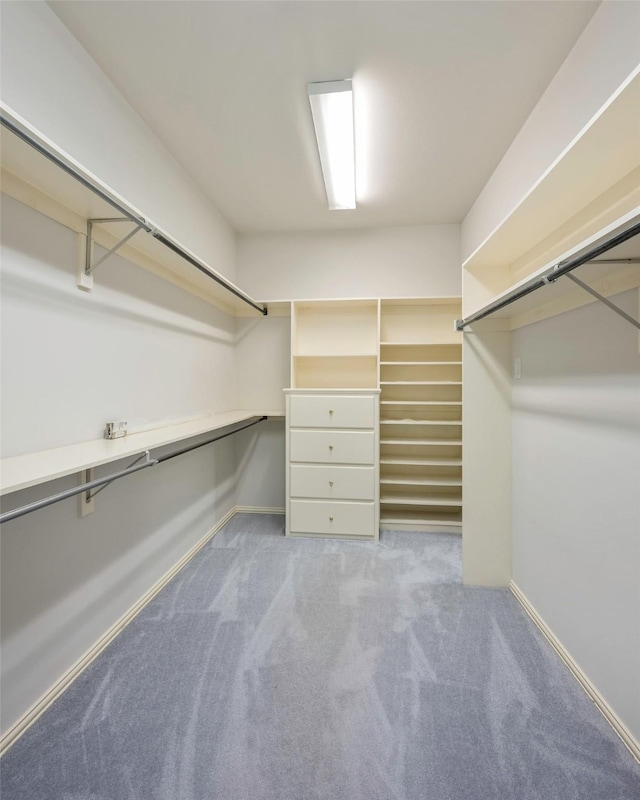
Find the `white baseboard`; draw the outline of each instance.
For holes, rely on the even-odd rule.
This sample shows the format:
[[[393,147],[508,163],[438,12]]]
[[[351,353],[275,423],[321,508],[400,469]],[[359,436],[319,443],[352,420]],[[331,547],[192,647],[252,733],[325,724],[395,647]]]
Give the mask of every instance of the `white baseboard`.
[[[0,739],[0,756],[10,748],[20,737],[52,704],[116,637],[158,593],[213,537],[235,514],[237,509],[234,507],[221,519],[122,616],[99,639],[76,663],[71,666],[49,690],[8,729]]]
[[[568,668],[590,698],[620,738],[635,759],[640,763],[640,744],[575,661],[528,600],[517,585],[512,580],[509,585],[510,590]]]
[[[264,514],[274,514],[285,515],[285,509],[277,507],[264,507],[242,506],[236,506],[235,511],[237,513]]]

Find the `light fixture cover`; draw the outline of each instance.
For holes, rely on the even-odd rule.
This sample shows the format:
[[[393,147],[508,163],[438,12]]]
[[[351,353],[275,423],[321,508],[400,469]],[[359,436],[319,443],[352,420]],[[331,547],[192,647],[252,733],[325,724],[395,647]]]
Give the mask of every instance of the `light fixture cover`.
[[[351,209],[356,208],[354,123],[352,80],[341,80],[308,84],[308,90],[324,181],[330,210]]]

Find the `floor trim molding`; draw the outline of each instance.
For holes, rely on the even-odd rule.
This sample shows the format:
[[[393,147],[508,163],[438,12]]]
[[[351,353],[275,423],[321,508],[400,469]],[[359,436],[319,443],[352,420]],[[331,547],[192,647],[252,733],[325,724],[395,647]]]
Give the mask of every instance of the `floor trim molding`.
[[[265,514],[284,515],[286,509],[277,507],[264,507],[242,506],[235,506],[235,513]]]
[[[73,682],[162,589],[213,537],[237,512],[237,507],[233,507],[176,563],[132,606],[99,638],[93,646],[60,677],[58,681],[27,710],[5,733],[0,739],[0,756],[6,752]]]
[[[562,660],[582,687],[589,697],[611,726],[638,763],[640,763],[640,744],[575,661],[528,600],[519,587],[512,579],[509,585],[510,590]]]

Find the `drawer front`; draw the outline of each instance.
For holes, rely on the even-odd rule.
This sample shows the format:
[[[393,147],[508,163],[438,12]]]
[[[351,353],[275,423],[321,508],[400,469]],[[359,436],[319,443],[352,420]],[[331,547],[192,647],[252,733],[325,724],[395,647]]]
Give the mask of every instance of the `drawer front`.
[[[372,396],[300,396],[292,395],[290,399],[290,427],[340,428],[374,429],[375,421],[375,406],[376,398]]]
[[[375,500],[375,471],[373,467],[315,466],[292,465],[290,469],[290,496],[295,497],[358,500]]]
[[[373,431],[311,431],[291,430],[290,435],[290,462],[314,462],[324,464],[375,464],[375,435]]]
[[[315,533],[319,534],[375,537],[375,508],[373,503],[349,503],[341,502],[292,500],[290,504],[290,533]]]

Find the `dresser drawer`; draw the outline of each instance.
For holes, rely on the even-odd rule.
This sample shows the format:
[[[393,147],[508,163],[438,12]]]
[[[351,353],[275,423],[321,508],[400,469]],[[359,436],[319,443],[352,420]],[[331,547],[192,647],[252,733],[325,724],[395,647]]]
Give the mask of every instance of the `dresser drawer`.
[[[341,464],[375,464],[375,436],[374,431],[312,431],[290,430],[290,462],[314,462],[324,464],[336,463]]]
[[[290,414],[289,423],[291,427],[342,428],[372,429],[375,425],[375,410],[376,396],[337,396],[291,395],[290,400]]]
[[[356,503],[321,501],[291,500],[290,505],[290,513],[289,528],[291,533],[310,533],[343,536],[365,536],[375,538],[375,507],[373,503]]]
[[[295,497],[358,500],[375,500],[375,471],[373,467],[317,466],[291,465],[290,470],[290,496]]]

